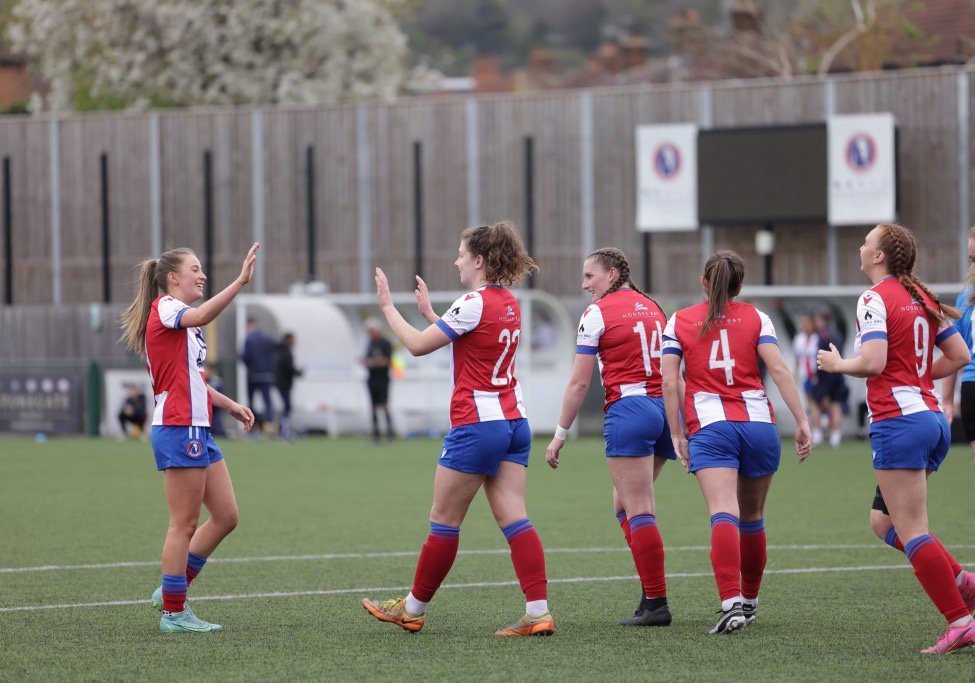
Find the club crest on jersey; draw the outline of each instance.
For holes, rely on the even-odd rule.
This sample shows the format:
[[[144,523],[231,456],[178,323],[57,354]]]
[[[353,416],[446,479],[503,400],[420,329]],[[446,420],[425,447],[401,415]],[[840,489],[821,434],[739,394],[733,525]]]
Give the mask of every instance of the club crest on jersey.
[[[203,452],[203,445],[201,441],[197,440],[189,440],[185,446],[185,451],[188,456],[192,458],[197,458],[201,456]]]

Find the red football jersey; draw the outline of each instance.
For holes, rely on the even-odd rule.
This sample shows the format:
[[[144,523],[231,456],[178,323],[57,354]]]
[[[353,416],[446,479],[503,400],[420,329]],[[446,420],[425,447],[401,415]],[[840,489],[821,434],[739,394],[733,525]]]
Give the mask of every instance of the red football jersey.
[[[774,423],[774,412],[764,390],[759,370],[757,346],[762,343],[778,343],[770,317],[749,304],[730,301],[723,316],[716,319],[708,333],[701,338],[699,334],[707,317],[708,303],[702,302],[679,311],[670,318],[664,331],[663,354],[675,354],[683,357],[686,371],[685,421],[691,434],[712,423],[720,421],[750,421]]]
[[[865,292],[858,300],[856,350],[865,342],[876,339],[886,339],[888,344],[886,367],[880,374],[867,379],[867,401],[872,422],[928,410],[941,412],[940,397],[935,388],[931,373],[934,345],[939,345],[958,330],[948,321],[933,323],[927,314],[924,305],[914,300],[895,277],[889,275]],[[921,292],[929,306],[937,307],[925,293]]]
[[[655,302],[628,288],[621,288],[589,306],[581,318],[577,336],[577,353],[597,356],[605,396],[604,411],[614,402],[625,396],[662,396],[660,368],[663,329],[667,322],[665,314]]]
[[[451,427],[487,421],[516,419],[526,417],[521,390],[514,373],[516,353],[520,338],[521,317],[518,302],[508,289],[497,285],[487,285],[458,298],[436,324],[452,339],[452,374]]]
[[[180,329],[180,320],[189,307],[171,296],[165,295],[157,298],[152,304],[146,330],[146,359],[155,399],[152,425],[209,427],[211,423],[212,404],[204,377],[204,368],[207,348],[201,328]]]

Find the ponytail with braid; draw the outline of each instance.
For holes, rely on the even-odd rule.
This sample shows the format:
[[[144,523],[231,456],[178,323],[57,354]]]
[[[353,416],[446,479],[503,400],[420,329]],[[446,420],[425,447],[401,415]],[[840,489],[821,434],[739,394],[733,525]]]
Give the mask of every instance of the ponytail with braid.
[[[603,298],[623,287],[627,287],[653,302],[659,308],[663,311],[658,302],[644,292],[632,281],[628,262],[623,251],[613,247],[605,247],[596,250],[589,254],[586,260],[591,260],[599,265],[607,271],[615,267],[619,274],[617,278],[600,298]]]
[[[704,278],[708,302],[708,314],[699,334],[700,338],[705,336],[710,330],[717,318],[723,315],[728,303],[739,294],[743,283],[745,272],[744,262],[740,255],[730,250],[724,250],[715,253],[707,260],[704,270]]]
[[[937,296],[913,273],[918,251],[916,242],[910,230],[897,224],[879,224],[878,250],[884,253],[889,271],[904,287],[912,298],[923,305],[930,319],[937,323],[947,322],[947,318],[958,319],[961,314],[954,307],[941,303]],[[936,308],[929,306],[921,291],[934,301]]]

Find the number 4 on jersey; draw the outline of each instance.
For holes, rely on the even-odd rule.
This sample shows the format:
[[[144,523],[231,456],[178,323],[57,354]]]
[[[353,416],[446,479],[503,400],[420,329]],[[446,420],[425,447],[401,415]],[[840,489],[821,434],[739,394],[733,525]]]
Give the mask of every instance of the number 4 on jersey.
[[[730,386],[734,384],[733,371],[736,362],[731,358],[728,335],[727,329],[720,329],[720,350],[723,356],[723,360],[718,360],[719,344],[719,340],[715,340],[712,345],[709,362],[709,368],[713,370],[718,369],[723,369],[725,373],[726,384]]]

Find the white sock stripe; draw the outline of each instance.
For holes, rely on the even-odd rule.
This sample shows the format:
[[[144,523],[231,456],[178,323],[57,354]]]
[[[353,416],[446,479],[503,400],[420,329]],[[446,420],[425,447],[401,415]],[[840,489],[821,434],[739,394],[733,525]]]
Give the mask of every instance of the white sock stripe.
[[[410,590],[412,586],[387,586],[340,589],[242,594],[210,596],[194,596],[193,602],[321,596],[356,594],[385,593]],[[149,600],[144,598],[136,600],[123,600],[87,603],[74,603],[0,607],[0,613],[79,608],[93,608],[97,607],[147,605]],[[910,569],[911,564],[856,566],[844,567],[813,567],[789,569],[765,570],[764,575],[828,573],[897,570]],[[548,584],[565,584],[622,581],[638,581],[638,575],[623,576],[579,577],[556,579],[548,578]],[[444,584],[439,589],[457,589],[518,586],[517,580],[490,582],[479,582],[459,584]],[[689,578],[713,578],[713,572],[666,573],[666,579]]]

